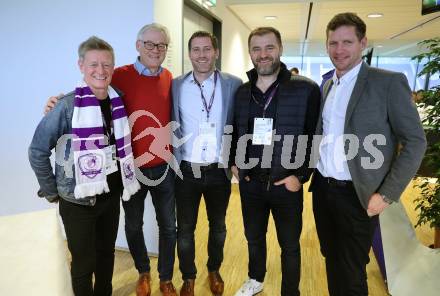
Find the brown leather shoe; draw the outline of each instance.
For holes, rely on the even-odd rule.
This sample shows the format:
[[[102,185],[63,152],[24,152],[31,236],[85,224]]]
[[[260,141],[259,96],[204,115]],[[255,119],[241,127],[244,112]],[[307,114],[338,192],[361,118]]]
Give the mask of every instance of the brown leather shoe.
[[[172,282],[173,281],[161,281],[160,284],[160,291],[161,291],[163,296],[177,296],[177,294],[174,286]]]
[[[151,294],[151,289],[150,284],[151,280],[150,273],[148,272],[144,273],[141,273],[137,282],[136,289],[136,296],[150,296]]]
[[[208,272],[208,276],[210,288],[214,296],[220,296],[223,294],[224,288],[224,283],[218,271]]]
[[[186,279],[188,280],[184,280],[183,284],[180,291],[180,296],[194,296],[194,284],[195,280],[193,279]]]

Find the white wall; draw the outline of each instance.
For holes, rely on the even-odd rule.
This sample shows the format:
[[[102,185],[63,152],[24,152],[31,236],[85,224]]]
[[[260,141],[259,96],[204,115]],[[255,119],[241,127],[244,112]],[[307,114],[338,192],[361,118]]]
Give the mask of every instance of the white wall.
[[[168,28],[171,40],[168,48],[166,60],[164,62],[164,66],[170,70],[174,78],[182,74],[182,50],[183,22],[182,18],[183,0],[154,0],[154,21],[163,25]]]

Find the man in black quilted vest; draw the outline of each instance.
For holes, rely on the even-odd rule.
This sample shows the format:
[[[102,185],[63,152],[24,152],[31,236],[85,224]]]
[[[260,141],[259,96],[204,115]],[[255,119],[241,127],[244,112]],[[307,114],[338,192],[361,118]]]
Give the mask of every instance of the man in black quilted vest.
[[[312,141],[319,113],[320,93],[318,85],[309,79],[302,76],[293,76],[280,60],[283,48],[279,31],[271,27],[262,27],[251,31],[248,40],[249,54],[255,67],[247,73],[249,81],[238,88],[235,98],[233,144],[230,157],[231,168],[239,183],[245,234],[248,244],[249,259],[248,272],[249,278],[235,295],[254,295],[262,291],[266,268],[266,233],[270,213],[272,213],[276,228],[278,241],[281,248],[282,283],[281,296],[300,295],[299,289],[300,273],[300,249],[299,240],[302,227],[303,193],[302,184],[309,179],[311,172],[309,165]]]

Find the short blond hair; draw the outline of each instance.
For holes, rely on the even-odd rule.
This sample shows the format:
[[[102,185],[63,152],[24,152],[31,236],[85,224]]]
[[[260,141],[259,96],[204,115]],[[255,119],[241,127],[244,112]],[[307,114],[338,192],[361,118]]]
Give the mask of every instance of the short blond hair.
[[[81,43],[78,48],[78,55],[80,60],[84,59],[86,53],[91,50],[101,50],[110,52],[112,56],[113,64],[115,61],[114,50],[110,44],[104,40],[99,38],[95,36],[91,36],[86,40]]]

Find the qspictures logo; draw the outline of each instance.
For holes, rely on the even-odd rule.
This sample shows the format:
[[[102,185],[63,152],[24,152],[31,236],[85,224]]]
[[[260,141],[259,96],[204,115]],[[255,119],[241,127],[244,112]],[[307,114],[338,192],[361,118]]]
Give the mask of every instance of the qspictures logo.
[[[305,135],[277,135],[274,129],[271,145],[264,145],[261,159],[247,157],[248,148],[252,143],[252,134],[246,134],[240,137],[234,144],[236,146],[234,164],[240,169],[251,169],[257,166],[270,169],[274,160],[273,152],[275,145],[281,145],[280,163],[283,168],[291,170],[305,166],[316,169],[321,153],[330,146],[339,148],[332,150],[334,154],[324,160],[331,163],[337,171],[343,171],[347,166],[348,162],[358,157],[362,168],[368,170],[379,169],[384,163],[384,157],[380,147],[387,144],[385,136],[380,134],[369,134],[361,139],[357,136],[352,134],[345,134],[336,138],[332,135],[326,136],[316,135],[312,137]],[[124,174],[129,178],[135,176],[139,181],[148,186],[156,186],[164,180],[171,168],[178,177],[183,178],[179,165],[179,160],[175,157],[191,137],[193,139],[192,143],[201,143],[200,135],[191,134],[181,135],[180,123],[173,121],[164,126],[151,112],[140,110],[130,114],[129,120],[131,130],[137,120],[152,120],[157,127],[149,126],[132,138],[132,144],[147,136],[152,138],[150,144],[141,155],[137,155],[134,160],[135,168],[120,165]],[[56,163],[64,168],[67,177],[73,176],[73,152],[67,153],[66,149],[70,149],[69,141],[75,136],[71,134],[62,136],[58,141]],[[219,168],[227,168],[231,152],[233,127],[228,125],[223,128],[223,135],[220,142]],[[167,162],[168,166],[164,172],[154,178],[146,177],[139,168],[155,158],[159,158]],[[95,168],[104,167],[104,160],[87,157],[80,167],[90,178],[97,172]],[[201,167],[211,165],[211,163],[199,163],[192,166],[194,177],[201,177]],[[184,147],[196,155],[200,150],[197,144],[192,147]],[[87,151],[97,149],[90,140],[92,147],[87,147]],[[124,146],[129,144],[130,139],[126,137]],[[108,143],[106,136],[103,142]],[[63,156],[69,155],[68,160]]]

